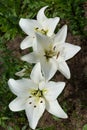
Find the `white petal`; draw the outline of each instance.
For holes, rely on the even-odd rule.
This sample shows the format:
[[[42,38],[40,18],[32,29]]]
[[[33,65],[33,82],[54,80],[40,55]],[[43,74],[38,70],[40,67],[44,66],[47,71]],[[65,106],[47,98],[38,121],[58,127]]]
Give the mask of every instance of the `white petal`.
[[[45,9],[49,6],[44,6],[46,7],[41,8],[37,14],[37,19],[40,24],[41,24],[45,21],[44,20],[48,19],[47,18],[44,13]]]
[[[57,101],[56,99],[55,101],[49,102],[47,102],[46,107],[47,111],[57,117],[62,118],[67,118],[68,116],[67,115],[63,110]]]
[[[38,20],[25,19],[21,18],[19,22],[19,24],[22,29],[27,35],[34,36],[35,35],[34,30],[35,32],[35,28],[39,27],[39,25],[37,21]]]
[[[65,42],[67,34],[67,25],[65,25],[58,31],[59,32],[55,35],[54,40],[55,45],[60,44]]]
[[[43,93],[45,98],[49,101],[52,101],[56,99],[60,94],[63,90],[65,86],[65,83],[63,82],[53,82],[51,81],[49,82],[45,85],[46,87],[47,92],[45,93]]]
[[[46,89],[46,80],[42,80],[44,81],[39,82],[39,90],[43,91],[44,90]]]
[[[8,83],[9,87],[14,94],[21,97],[28,97],[29,95],[29,89],[32,88],[38,88],[38,86],[37,85],[33,83],[34,82],[28,79],[27,79],[24,78],[19,80],[9,79]]]
[[[35,36],[33,37],[28,36],[21,42],[20,47],[21,49],[25,49],[29,47],[32,47],[33,46],[33,42],[37,41],[36,40],[36,37]]]
[[[26,99],[24,98],[18,98],[18,97],[12,101],[9,105],[10,110],[13,111],[20,111],[25,109],[25,103]]]
[[[74,45],[67,43],[66,42],[64,48],[64,52],[63,56],[64,54],[64,59],[67,60],[71,58],[79,52],[81,48],[80,46]]]
[[[42,71],[46,80],[49,80],[53,77],[57,70],[57,64],[55,60],[54,59],[50,59],[48,60],[44,57],[43,56],[41,60],[40,58],[41,68],[42,66]]]
[[[37,45],[38,51],[41,51],[42,54],[44,50],[49,48],[50,45],[52,41],[50,38],[44,35],[40,35],[39,33],[36,33]]]
[[[38,57],[39,59],[38,53],[34,52],[31,53],[26,55],[25,55],[21,57],[21,60],[26,61],[30,63],[35,63],[39,62],[39,61]]]
[[[26,69],[25,68],[20,71],[15,73],[15,75],[21,77],[25,75]]]
[[[43,76],[42,76],[40,63],[37,63],[34,67],[32,71],[30,76],[32,80],[36,83],[38,83],[43,80]]]
[[[58,62],[58,70],[68,79],[70,79],[70,71],[68,66],[66,62],[64,61],[60,61],[62,62]]]
[[[56,27],[59,21],[59,17],[54,17],[56,18],[50,18],[44,21],[42,25],[45,31],[46,29],[47,32],[47,36],[49,36],[49,37],[53,35]]]
[[[39,103],[32,102],[32,104],[30,104],[28,103],[25,110],[26,110],[26,114],[29,122],[30,127],[33,129],[35,129],[39,120],[41,117],[45,109],[45,102],[42,98],[42,103],[38,102]],[[37,107],[34,107],[35,106]]]

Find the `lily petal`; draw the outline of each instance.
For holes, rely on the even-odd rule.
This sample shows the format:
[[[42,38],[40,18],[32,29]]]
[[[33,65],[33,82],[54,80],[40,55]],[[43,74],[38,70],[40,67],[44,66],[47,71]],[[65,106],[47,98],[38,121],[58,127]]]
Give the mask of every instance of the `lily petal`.
[[[21,60],[26,61],[30,63],[35,63],[39,62],[39,58],[38,60],[39,57],[37,52],[32,52],[32,53],[25,55],[21,57]]]
[[[45,31],[46,29],[47,32],[47,36],[49,36],[49,37],[53,35],[56,27],[60,19],[59,17],[54,17],[56,18],[50,18],[44,21],[42,25]]]
[[[46,88],[47,92],[45,93],[43,93],[45,98],[49,101],[52,101],[56,99],[60,94],[63,90],[65,85],[65,83],[63,82],[57,82],[59,83],[55,82],[50,81],[50,83],[49,81],[46,85]]]
[[[43,76],[42,76],[40,63],[37,63],[34,67],[32,71],[30,76],[32,80],[36,83],[38,83],[43,80]]]
[[[39,27],[39,25],[37,21],[38,20],[34,20],[21,18],[19,22],[19,24],[23,31],[28,35],[33,36],[31,37],[35,36],[34,29],[35,31],[35,28]]]
[[[70,70],[66,62],[64,61],[60,61],[62,62],[58,62],[58,70],[68,79],[70,79]]]
[[[42,71],[46,80],[49,80],[53,77],[57,70],[57,64],[55,60],[53,59],[49,59],[49,61],[46,61],[48,60],[44,57],[40,59],[41,67],[42,67]]]
[[[33,37],[28,36],[21,42],[20,47],[22,49],[26,49],[26,48],[34,46],[33,43],[34,42],[36,42],[36,40],[35,36]]]
[[[12,101],[9,105],[10,110],[15,111],[20,111],[25,109],[25,100],[27,99],[23,98],[20,98],[18,97]]]
[[[25,79],[25,78],[19,80],[9,79],[8,83],[9,87],[14,94],[21,97],[28,97],[29,95],[29,91],[27,91],[31,88],[37,88],[39,87],[35,84],[29,79]]]
[[[21,77],[25,75],[26,68],[25,70],[25,68],[20,71],[15,73],[15,75]]]
[[[58,31],[59,32],[55,35],[54,40],[55,45],[60,44],[65,42],[67,34],[67,25],[65,25]]]
[[[41,8],[37,14],[37,18],[38,22],[42,25],[42,24],[47,18],[44,13],[45,9],[49,6],[44,6],[46,7]]]
[[[62,118],[67,118],[68,116],[67,115],[63,110],[57,101],[56,99],[55,101],[49,102],[47,102],[46,107],[47,111],[57,117]]]
[[[48,48],[49,48],[50,44],[52,41],[53,40],[48,37],[44,35],[37,33],[36,32],[36,37],[38,45],[37,43],[38,52],[39,51],[41,51],[43,53],[44,50]]]
[[[36,104],[33,102],[31,103],[33,104],[29,104],[29,102],[26,106],[26,110],[25,108],[26,113],[29,123],[30,127],[33,129],[35,129],[39,120],[40,119],[42,115],[45,110],[45,101],[43,100],[41,104],[40,102]]]
[[[81,47],[76,45],[68,44],[70,43],[65,43],[64,49],[64,53],[63,56],[64,54],[64,59],[67,60],[73,57],[74,56],[80,51]]]

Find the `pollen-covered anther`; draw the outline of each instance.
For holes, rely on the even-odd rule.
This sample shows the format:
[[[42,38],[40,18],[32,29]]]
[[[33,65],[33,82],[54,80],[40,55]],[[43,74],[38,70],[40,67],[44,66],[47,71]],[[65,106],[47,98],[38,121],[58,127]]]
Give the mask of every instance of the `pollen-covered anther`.
[[[29,102],[29,104],[32,104],[32,102]]]
[[[36,26],[35,31],[41,33],[45,35],[47,34],[48,30],[41,29],[37,27]]]
[[[36,105],[34,105],[34,108],[36,108]]]
[[[40,102],[41,103],[43,103],[42,99]]]
[[[35,30],[38,30],[40,28],[36,27]]]
[[[60,52],[58,52],[56,58],[56,60],[59,56]]]
[[[36,93],[32,93],[35,95],[36,95]]]
[[[56,46],[54,46],[53,50],[57,49],[56,48]]]
[[[32,98],[32,96],[29,96],[29,98]]]

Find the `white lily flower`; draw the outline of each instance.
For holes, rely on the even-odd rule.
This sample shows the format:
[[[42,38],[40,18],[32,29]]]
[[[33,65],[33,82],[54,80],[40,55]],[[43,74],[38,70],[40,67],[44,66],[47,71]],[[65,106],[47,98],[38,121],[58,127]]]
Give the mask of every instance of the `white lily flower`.
[[[66,62],[66,60],[70,59],[71,58],[78,53],[81,48],[79,46],[73,45],[69,43],[65,43],[65,41],[67,33],[67,25],[64,25],[54,37],[48,37],[44,35],[40,35],[36,33],[37,41],[38,45],[37,43],[37,50],[31,53],[26,55],[21,58],[24,61],[26,61],[30,63],[35,63],[40,62],[41,64],[42,70],[46,79],[51,79],[53,77],[57,70],[59,70],[68,80],[70,77],[70,71],[68,66]]]
[[[46,7],[41,8],[38,13],[37,16],[37,20],[30,19],[26,19],[22,18],[20,19],[19,24],[22,29],[28,36],[22,41],[21,46],[20,44],[21,49],[25,49],[29,47],[32,47],[33,45],[33,49],[36,50],[37,46],[36,37],[35,32],[38,32],[46,35],[50,37],[51,36],[54,34],[54,31],[59,21],[59,17],[51,18],[47,18],[44,13],[45,9],[49,6],[44,6]]]
[[[67,115],[60,106],[57,100],[57,98],[63,90],[65,85],[65,83],[63,82],[57,82],[49,81],[49,82],[45,80],[43,76],[42,76],[40,63],[37,63],[33,69],[30,76],[31,79],[24,78],[19,80],[9,79],[8,84],[11,90],[17,97],[17,98],[12,101],[9,105],[10,110],[15,111],[15,112],[18,111],[25,110],[29,123],[30,127],[33,129],[35,129],[40,118],[45,110],[45,109],[50,113],[60,118],[67,118]]]

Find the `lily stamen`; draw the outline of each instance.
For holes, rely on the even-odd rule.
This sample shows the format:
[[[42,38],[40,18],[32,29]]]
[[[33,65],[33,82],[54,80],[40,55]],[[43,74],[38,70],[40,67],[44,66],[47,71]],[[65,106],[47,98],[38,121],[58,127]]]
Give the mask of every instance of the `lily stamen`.
[[[45,35],[47,35],[48,30],[41,29],[37,27],[36,26],[35,31],[41,33]]]

